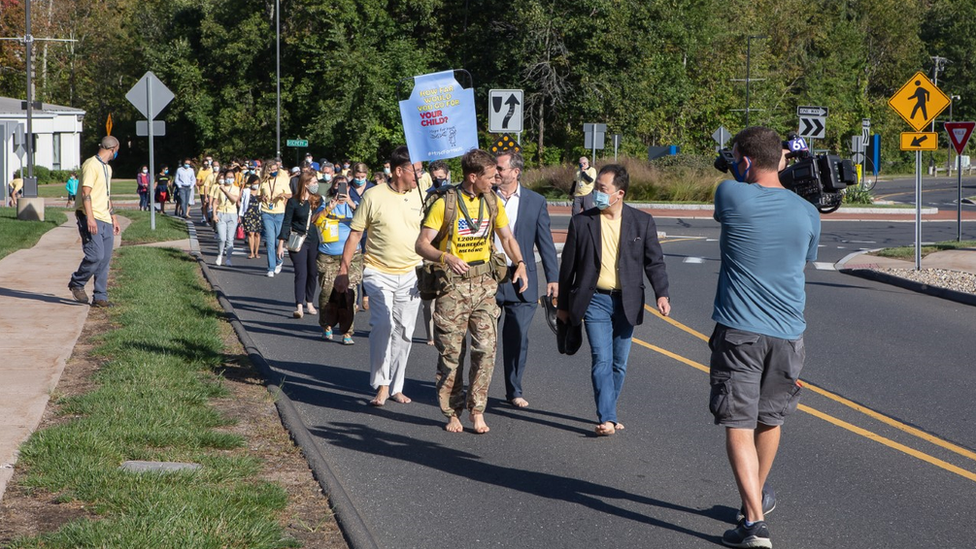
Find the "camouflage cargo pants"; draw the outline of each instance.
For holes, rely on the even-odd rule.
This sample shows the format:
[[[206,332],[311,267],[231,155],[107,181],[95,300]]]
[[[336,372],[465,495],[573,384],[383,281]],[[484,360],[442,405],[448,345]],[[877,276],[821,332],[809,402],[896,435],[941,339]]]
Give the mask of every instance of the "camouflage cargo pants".
[[[489,273],[468,279],[455,279],[451,290],[443,296],[437,298],[433,315],[435,344],[440,354],[436,379],[436,387],[439,405],[445,416],[450,417],[459,416],[465,407],[463,371],[459,371],[459,365],[463,363],[464,342],[466,333],[471,333],[469,384],[466,402],[468,410],[475,413],[483,413],[487,404],[488,391],[494,367],[497,335],[497,322],[500,310],[495,300],[497,284]]]
[[[317,267],[321,289],[319,297],[319,318],[320,326],[324,321],[324,313],[333,289],[333,285],[341,264],[341,256],[335,256],[319,253],[317,259]],[[351,261],[348,274],[349,278],[349,287],[355,296],[357,286],[362,282],[363,270],[363,258],[361,253],[357,251]],[[350,326],[350,333],[354,331],[354,326]]]

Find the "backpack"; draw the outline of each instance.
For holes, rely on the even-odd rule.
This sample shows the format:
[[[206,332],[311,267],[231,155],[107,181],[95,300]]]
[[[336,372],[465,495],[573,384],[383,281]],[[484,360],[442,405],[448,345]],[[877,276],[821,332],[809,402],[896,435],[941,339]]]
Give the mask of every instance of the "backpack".
[[[457,224],[459,194],[462,192],[459,185],[441,188],[431,193],[425,202],[425,217],[433,205],[439,198],[444,198],[445,204],[443,223],[431,243],[437,249],[444,238],[448,238],[448,247],[450,247],[450,240],[454,234]],[[497,195],[493,192],[484,195],[489,212],[490,226],[484,238],[488,238],[494,234],[495,224],[498,212]]]

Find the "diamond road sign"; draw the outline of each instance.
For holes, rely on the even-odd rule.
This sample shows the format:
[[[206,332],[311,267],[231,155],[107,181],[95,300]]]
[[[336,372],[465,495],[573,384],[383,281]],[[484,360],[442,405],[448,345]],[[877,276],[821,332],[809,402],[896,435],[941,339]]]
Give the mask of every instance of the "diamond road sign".
[[[951,102],[948,96],[932,83],[924,73],[920,71],[910,78],[905,84],[888,102],[889,106],[895,111],[918,132],[930,124]],[[908,149],[902,148],[902,150],[920,150],[916,148]],[[901,143],[905,144],[905,137]]]
[[[296,139],[288,139],[286,142],[286,146],[290,147],[301,148],[308,148],[309,144],[308,140]]]
[[[150,70],[127,92],[126,97],[133,106],[144,116],[148,119],[154,119],[172,100],[175,96]],[[149,112],[150,98],[153,112]]]
[[[725,145],[731,137],[730,133],[724,126],[720,126],[711,136],[714,141],[721,147],[724,147]]]

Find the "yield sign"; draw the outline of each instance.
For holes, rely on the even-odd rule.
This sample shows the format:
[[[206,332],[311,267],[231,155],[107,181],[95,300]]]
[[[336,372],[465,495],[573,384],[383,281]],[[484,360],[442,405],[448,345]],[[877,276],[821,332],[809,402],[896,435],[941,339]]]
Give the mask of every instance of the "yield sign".
[[[932,83],[924,73],[920,71],[910,78],[905,84],[895,95],[890,98],[888,104],[895,111],[918,132],[924,128],[942,112],[951,102],[948,96]]]
[[[144,116],[150,120],[154,119],[172,100],[175,96],[150,70],[127,92],[126,97],[130,102]]]
[[[976,126],[976,122],[968,121],[970,122],[946,122],[944,125],[953,146],[957,153],[961,155],[967,144]]]

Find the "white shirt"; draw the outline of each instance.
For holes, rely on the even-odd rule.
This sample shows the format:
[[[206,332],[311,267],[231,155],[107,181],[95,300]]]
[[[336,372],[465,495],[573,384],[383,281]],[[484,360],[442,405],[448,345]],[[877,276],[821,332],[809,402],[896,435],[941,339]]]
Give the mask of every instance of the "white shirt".
[[[196,177],[192,168],[182,167],[182,166],[177,169],[175,177],[175,185],[182,188],[195,186],[196,182]]]
[[[505,211],[509,220],[509,226],[514,235],[515,228],[517,221],[520,202],[521,187],[520,182],[511,196],[506,200],[500,189],[496,191],[497,196],[504,205]],[[495,249],[501,252],[505,253],[508,265],[513,265],[512,261],[505,252],[502,246],[500,238],[495,234]]]

